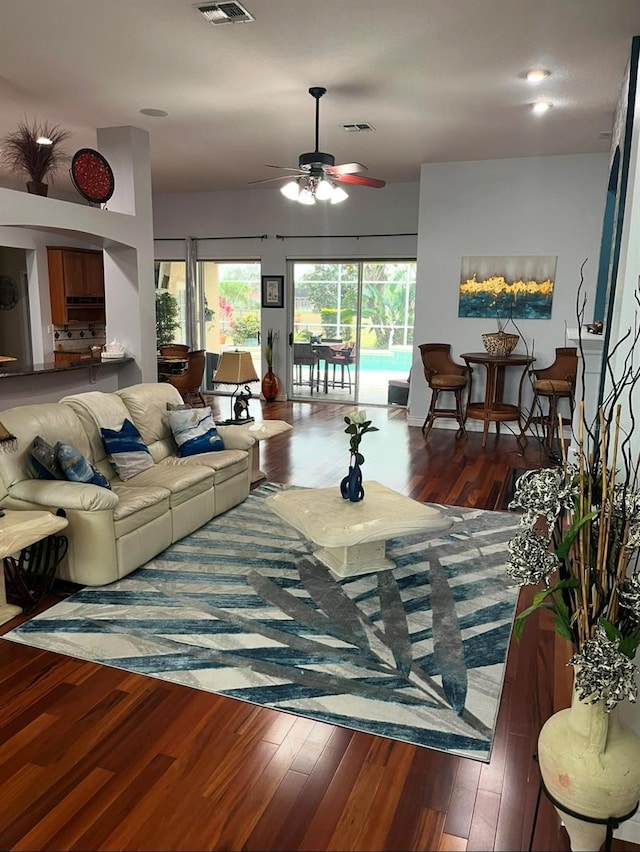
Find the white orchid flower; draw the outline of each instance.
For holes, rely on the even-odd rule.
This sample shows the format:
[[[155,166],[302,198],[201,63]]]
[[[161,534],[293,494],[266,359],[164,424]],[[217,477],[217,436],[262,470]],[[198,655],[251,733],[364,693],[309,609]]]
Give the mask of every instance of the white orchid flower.
[[[359,425],[365,423],[367,419],[366,411],[361,410],[359,411],[353,411],[347,415],[349,422],[355,425]]]

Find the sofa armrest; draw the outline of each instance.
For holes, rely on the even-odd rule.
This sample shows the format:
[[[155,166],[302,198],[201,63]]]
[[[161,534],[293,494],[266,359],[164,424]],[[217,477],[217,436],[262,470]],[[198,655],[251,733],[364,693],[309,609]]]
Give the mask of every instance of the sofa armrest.
[[[96,485],[57,480],[47,480],[32,479],[19,482],[9,488],[8,500],[14,499],[46,507],[54,507],[71,510],[97,511],[113,509],[117,506],[119,501],[117,495],[110,490]]]
[[[256,442],[254,437],[249,433],[247,429],[239,426],[224,426],[216,425],[216,429],[223,441],[226,449],[249,450]]]

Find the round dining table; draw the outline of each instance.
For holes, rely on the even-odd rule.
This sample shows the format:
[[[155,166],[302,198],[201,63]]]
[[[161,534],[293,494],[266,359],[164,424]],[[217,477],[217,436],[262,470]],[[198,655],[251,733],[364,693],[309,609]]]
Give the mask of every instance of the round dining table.
[[[496,434],[500,435],[500,423],[516,422],[518,426],[517,440],[521,455],[528,441],[523,431],[522,414],[522,388],[529,366],[535,359],[529,355],[512,354],[501,356],[491,355],[485,351],[481,352],[463,353],[460,357],[465,361],[470,372],[470,377],[465,418],[475,419],[483,422],[483,433],[482,448],[486,447],[489,425],[495,422]],[[518,403],[508,403],[503,400],[506,369],[516,367],[523,368],[518,387]],[[484,367],[486,372],[484,400],[472,402],[473,373],[472,364]]]

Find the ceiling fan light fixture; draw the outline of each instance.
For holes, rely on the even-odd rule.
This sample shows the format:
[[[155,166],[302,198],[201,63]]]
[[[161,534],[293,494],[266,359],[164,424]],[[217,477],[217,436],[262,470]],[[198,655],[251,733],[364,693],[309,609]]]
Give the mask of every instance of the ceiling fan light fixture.
[[[281,187],[280,192],[287,198],[294,201],[298,200],[300,192],[300,188],[298,180],[291,180]]]
[[[331,199],[331,205],[335,204],[340,203],[348,198],[348,193],[340,187],[334,185],[334,187]]]
[[[335,186],[331,181],[326,178],[321,178],[317,183],[315,187],[315,196],[317,200],[323,201],[332,199],[335,190]]]
[[[316,199],[310,186],[306,185],[300,188],[300,194],[298,197],[298,203],[303,204],[311,205],[316,203]]]

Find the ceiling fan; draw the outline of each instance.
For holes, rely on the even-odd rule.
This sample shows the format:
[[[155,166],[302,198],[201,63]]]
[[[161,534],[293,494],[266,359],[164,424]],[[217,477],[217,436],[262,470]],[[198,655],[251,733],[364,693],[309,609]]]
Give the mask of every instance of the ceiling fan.
[[[319,151],[319,100],[327,92],[325,87],[311,87],[308,91],[315,100],[315,151],[301,154],[298,160],[298,168],[270,165],[266,167],[280,169],[289,173],[278,177],[253,181],[249,184],[256,184],[282,180],[289,181],[280,190],[286,197],[304,204],[315,204],[316,200],[329,200],[333,204],[338,203],[348,197],[347,193],[336,184],[349,184],[381,188],[385,186],[385,180],[369,177],[360,173],[367,171],[366,166],[356,162],[336,165],[334,155]]]

